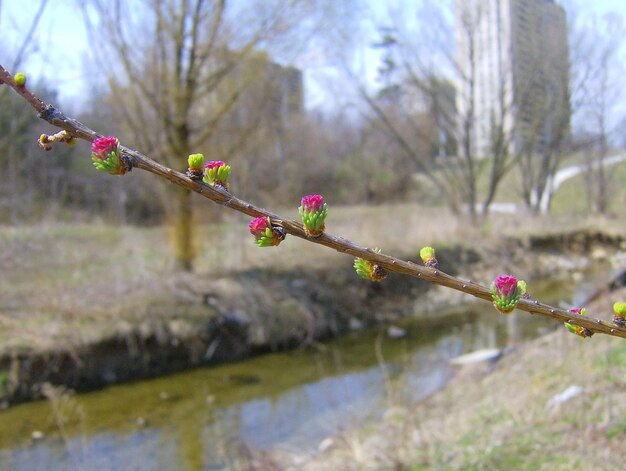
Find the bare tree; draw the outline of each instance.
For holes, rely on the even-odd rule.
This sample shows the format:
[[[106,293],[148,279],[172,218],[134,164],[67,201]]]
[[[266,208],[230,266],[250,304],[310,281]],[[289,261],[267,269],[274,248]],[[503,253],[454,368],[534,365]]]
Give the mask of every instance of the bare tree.
[[[509,151],[505,118],[510,106],[510,92],[503,81],[499,86],[499,100],[489,116],[479,117],[476,113],[479,38],[478,29],[482,14],[481,8],[466,8],[461,4],[424,2],[416,17],[416,22],[409,24],[407,12],[391,15],[392,26],[382,30],[382,38],[376,45],[384,50],[382,71],[386,74],[383,90],[387,96],[395,96],[397,100],[394,106],[389,106],[361,86],[362,95],[369,107],[378,118],[381,127],[406,155],[410,157],[417,171],[426,175],[442,193],[449,207],[455,212],[465,211],[474,222],[480,214],[486,214],[495,196],[499,184],[506,172],[510,170],[513,156]],[[490,131],[490,142],[486,149],[481,150],[476,142],[475,128],[479,119],[486,120]],[[478,183],[486,178],[487,184],[486,191],[482,193]],[[388,77],[393,73],[396,79],[390,82]],[[456,54],[452,38],[456,37]]]
[[[204,151],[212,159],[228,159],[243,152],[262,121],[264,107],[262,103],[249,104],[253,97],[269,98],[267,94],[250,91],[268,82],[265,68],[272,59],[258,56],[261,49],[283,52],[289,48],[300,48],[324,23],[331,3],[260,1],[237,3],[224,0],[155,0],[129,3],[118,1],[93,0],[84,9],[85,17],[89,20],[94,43],[98,45],[97,64],[106,74],[113,104],[127,140],[149,151],[167,165],[180,170],[186,167],[186,158],[189,153]],[[165,185],[163,200],[173,227],[174,258],[177,269],[191,270],[194,257],[192,204],[189,191]]]
[[[622,19],[618,14],[610,14],[600,19],[592,17],[583,27],[581,42],[585,53],[581,55],[575,65],[583,79],[578,90],[577,98],[580,104],[579,112],[581,125],[579,130],[592,138],[587,140],[588,149],[584,152],[588,186],[587,190],[592,209],[600,213],[606,213],[609,206],[612,180],[605,164],[610,151],[610,142],[615,131],[622,124],[623,116],[620,117],[620,101],[623,96],[621,80],[625,72],[623,55],[618,46],[626,32]]]
[[[516,160],[520,176],[522,198],[526,208],[535,214],[548,211],[553,191],[552,182],[567,153],[571,150],[569,143],[572,108],[572,89],[576,87],[577,79],[571,68],[571,57],[577,53],[576,44],[572,50],[574,29],[571,20],[566,23],[566,15],[550,5],[551,10],[544,11],[542,15],[537,16],[531,27],[546,32],[533,43],[526,56],[527,79],[517,91],[517,113],[519,113],[521,128],[514,137],[517,141],[516,150]]]
[[[23,192],[26,186],[26,181],[22,177],[26,172],[21,171],[26,163],[28,151],[28,141],[24,139],[24,134],[37,124],[31,114],[16,101],[14,96],[10,95],[8,87],[0,87],[0,180],[6,192],[0,191],[0,209],[5,205],[9,215],[9,219],[12,224],[17,224],[21,212],[21,208],[32,194]],[[35,14],[24,35],[20,35],[14,49],[8,46],[6,34],[0,40],[0,44],[5,44],[0,55],[0,60],[8,60],[13,71],[17,70],[32,51],[35,35],[42,16],[47,6],[47,0],[41,0]],[[0,2],[0,16],[3,6]],[[10,55],[9,50],[16,52]],[[15,156],[23,156],[16,160]],[[3,27],[4,32],[9,27]]]

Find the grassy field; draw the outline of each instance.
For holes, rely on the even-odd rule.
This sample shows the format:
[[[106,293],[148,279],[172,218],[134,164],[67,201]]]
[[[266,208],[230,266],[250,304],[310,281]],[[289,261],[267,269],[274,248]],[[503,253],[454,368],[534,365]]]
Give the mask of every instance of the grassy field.
[[[585,175],[581,174],[565,182],[554,195],[551,207],[551,214],[566,217],[579,217],[590,213],[591,209],[587,199],[587,184]],[[610,204],[609,213],[618,216],[626,216],[626,188],[623,183],[626,179],[626,161],[609,167],[607,172]],[[499,186],[494,203],[515,203],[521,208],[523,204],[521,198],[521,184],[519,170],[515,168],[505,175]],[[489,163],[486,159],[483,165],[484,169],[480,174],[477,185],[479,195],[485,195],[487,190],[489,176],[487,171]],[[565,158],[561,164],[561,168],[584,163],[584,158],[582,154],[574,154]],[[482,201],[483,196],[479,196],[478,202]]]
[[[152,305],[173,306],[199,276],[208,283],[219,276],[240,270],[263,267],[287,270],[296,267],[319,267],[353,263],[351,258],[290,236],[279,248],[260,249],[256,247],[247,229],[248,219],[236,214],[228,214],[223,223],[198,227],[196,275],[174,274],[171,270],[168,230],[161,228],[114,227],[103,225],[44,225],[0,228],[0,268],[2,275],[0,286],[0,350],[52,348],[59,344],[80,345],[147,320],[148,312],[153,313]],[[437,228],[427,222],[436,216],[436,211],[417,211],[409,204],[391,207],[368,208],[364,207],[334,208],[327,224],[335,232],[365,245],[378,245],[392,252],[414,252],[417,246],[453,238],[459,231],[460,222],[451,219],[441,220]]]
[[[584,216],[590,212],[590,206],[585,197],[588,185],[585,176],[581,174],[563,183],[559,190],[554,196],[552,204],[552,210],[555,215],[559,215]],[[616,217],[623,218],[626,214],[626,177],[626,161],[609,167],[607,173],[608,179],[609,208],[608,212]]]
[[[174,305],[178,296],[183,296],[191,275],[172,274],[170,259],[170,236],[165,228],[114,227],[105,225],[44,224],[34,226],[0,228],[0,269],[3,273],[0,293],[0,351],[17,348],[47,348],[59,343],[82,344],[145,320],[147,306],[158,304]],[[381,206],[332,207],[327,222],[327,231],[370,247],[378,246],[391,255],[402,256],[415,253],[424,245],[440,246],[457,242],[480,245],[504,235],[516,235],[548,230],[569,230],[582,227],[602,227],[623,232],[624,226],[619,219],[576,217],[562,211],[550,218],[531,218],[521,215],[494,215],[477,226],[470,225],[467,220],[452,216],[445,208],[406,204]],[[245,269],[267,267],[288,270],[295,267],[321,267],[350,265],[353,261],[346,256],[290,236],[279,248],[258,249],[253,243],[247,228],[248,218],[234,212],[224,212],[222,223],[198,226],[196,273],[209,283],[211,278]],[[581,184],[578,177],[564,185],[555,198],[555,207],[569,206],[574,212],[585,196],[576,190]],[[297,218],[297,208],[283,208],[276,211],[285,217]],[[626,178],[626,163],[615,167],[614,178]],[[624,205],[615,204],[615,211],[625,213]]]

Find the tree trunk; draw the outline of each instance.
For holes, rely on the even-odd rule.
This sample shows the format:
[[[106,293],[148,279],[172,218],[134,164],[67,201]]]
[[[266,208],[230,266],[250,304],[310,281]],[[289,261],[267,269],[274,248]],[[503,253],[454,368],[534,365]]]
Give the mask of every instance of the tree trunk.
[[[175,269],[188,272],[193,270],[194,251],[193,242],[193,228],[192,205],[191,192],[188,190],[174,187],[170,189],[172,198],[170,216],[172,218],[174,255],[174,263]]]

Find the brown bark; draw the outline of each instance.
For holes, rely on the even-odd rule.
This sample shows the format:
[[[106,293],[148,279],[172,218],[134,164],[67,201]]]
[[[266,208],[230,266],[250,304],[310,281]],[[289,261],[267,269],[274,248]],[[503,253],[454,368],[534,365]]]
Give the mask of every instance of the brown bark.
[[[172,195],[174,201],[173,206],[175,210],[172,223],[173,232],[174,264],[175,269],[185,271],[192,271],[195,256],[194,245],[194,232],[191,191],[184,188],[173,187],[168,193]]]

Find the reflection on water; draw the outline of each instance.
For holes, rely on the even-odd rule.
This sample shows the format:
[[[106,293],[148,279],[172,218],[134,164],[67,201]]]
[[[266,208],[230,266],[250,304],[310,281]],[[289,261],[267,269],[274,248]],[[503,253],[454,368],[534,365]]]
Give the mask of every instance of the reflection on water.
[[[349,335],[313,349],[261,356],[241,362],[187,372],[157,379],[112,387],[98,392],[21,405],[0,413],[0,469],[22,470],[111,469],[178,469],[187,470],[227,468],[248,449],[268,449],[277,447],[304,450],[317,447],[322,438],[380,414],[391,404],[418,401],[442,387],[451,373],[448,359],[473,350],[507,345],[537,335],[540,330],[555,325],[551,321],[518,313],[508,316],[495,315],[488,304],[482,302],[480,309],[488,312],[463,312],[428,321],[407,320],[399,324],[408,334],[400,339],[388,339],[382,327]],[[34,430],[44,432],[43,440],[34,441],[30,438]],[[564,294],[551,289],[552,295]]]

